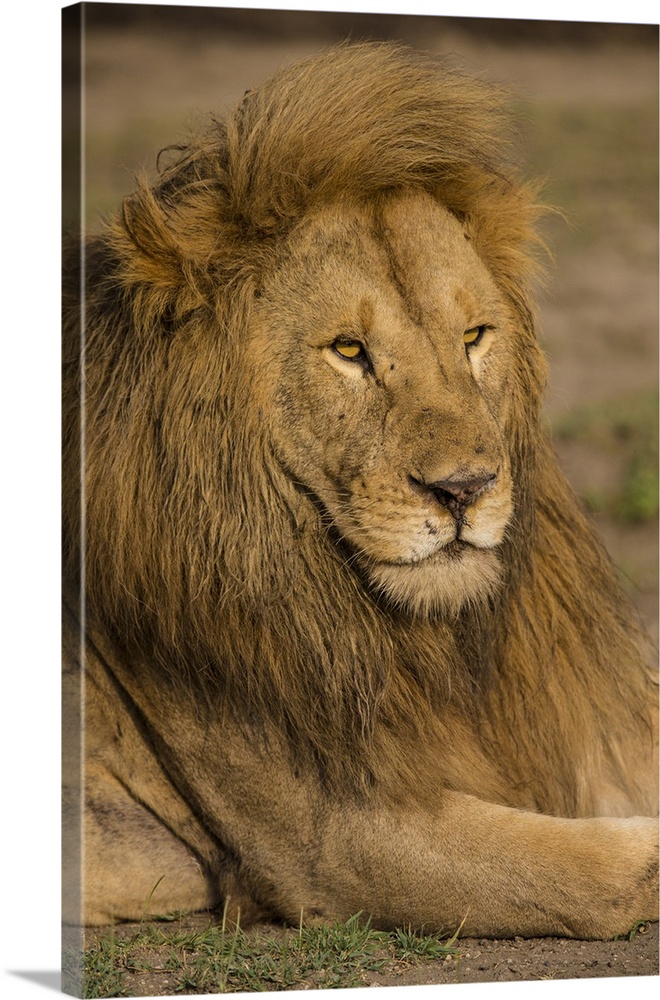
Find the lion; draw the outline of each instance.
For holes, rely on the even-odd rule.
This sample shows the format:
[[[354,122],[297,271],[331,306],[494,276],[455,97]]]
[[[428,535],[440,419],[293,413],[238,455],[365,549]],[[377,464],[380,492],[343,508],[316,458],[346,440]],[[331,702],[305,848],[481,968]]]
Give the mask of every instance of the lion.
[[[534,292],[542,264],[539,189],[512,169],[507,98],[491,87],[446,69],[439,60],[396,43],[343,44],[282,70],[171,152],[154,185],[143,178],[100,234],[67,251],[64,368],[64,567],[67,722],[65,922],[92,925],[219,908],[232,920],[340,921],[360,912],[381,929],[406,926],[485,937],[556,935],[597,940],[625,933],[636,921],[657,919],[657,685],[650,643],[622,591],[606,553],[560,470],[540,414],[547,369],[535,332]]]

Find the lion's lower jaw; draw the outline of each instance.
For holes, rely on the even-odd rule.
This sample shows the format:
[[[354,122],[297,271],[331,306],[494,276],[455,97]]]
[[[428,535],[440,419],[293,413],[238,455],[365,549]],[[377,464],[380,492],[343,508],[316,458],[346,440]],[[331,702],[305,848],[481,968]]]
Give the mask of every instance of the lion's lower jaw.
[[[464,546],[457,555],[453,550],[442,550],[432,558],[413,563],[399,564],[371,562],[368,567],[369,576],[375,587],[395,605],[415,616],[426,617],[444,613],[457,614],[464,605],[483,602],[499,588],[502,578],[502,565],[495,551]]]

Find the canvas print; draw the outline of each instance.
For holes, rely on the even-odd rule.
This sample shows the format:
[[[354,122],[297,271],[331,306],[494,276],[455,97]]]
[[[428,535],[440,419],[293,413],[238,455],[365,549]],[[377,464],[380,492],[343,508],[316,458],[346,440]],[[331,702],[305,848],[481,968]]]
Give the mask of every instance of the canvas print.
[[[87,3],[64,9],[63,522],[64,552],[64,990],[78,996],[174,995],[358,986],[657,975],[658,861],[657,790],[657,27]]]

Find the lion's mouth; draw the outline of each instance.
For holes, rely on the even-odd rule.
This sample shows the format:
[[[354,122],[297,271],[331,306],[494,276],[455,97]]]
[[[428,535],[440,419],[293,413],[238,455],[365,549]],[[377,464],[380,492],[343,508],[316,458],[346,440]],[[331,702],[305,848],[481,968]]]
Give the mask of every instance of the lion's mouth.
[[[454,539],[441,546],[436,549],[420,562],[427,562],[431,563],[436,562],[443,563],[460,561],[467,555],[480,552],[489,551],[496,547],[492,545],[481,545],[468,539],[461,537],[455,537]]]
[[[379,564],[383,566],[401,567],[416,567],[431,566],[436,563],[440,565],[459,562],[467,555],[474,553],[490,551],[496,546],[484,546],[475,544],[465,539],[458,537],[438,547],[431,552],[420,556],[404,557],[396,559],[375,560]]]
[[[444,557],[451,560],[460,560],[467,549],[474,549],[475,547],[469,542],[457,537],[437,551],[434,555]]]
[[[502,576],[502,565],[496,551],[497,545],[481,546],[462,539],[455,538],[425,556],[394,561],[372,561],[365,567],[372,585],[391,602],[416,614],[428,615],[437,613],[442,609],[456,612],[468,600],[480,599],[492,593],[500,584]]]

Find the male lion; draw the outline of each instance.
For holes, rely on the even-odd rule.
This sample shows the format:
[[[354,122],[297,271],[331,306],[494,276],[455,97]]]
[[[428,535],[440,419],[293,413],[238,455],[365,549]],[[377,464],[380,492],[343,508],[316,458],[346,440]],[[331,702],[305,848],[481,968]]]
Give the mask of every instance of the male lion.
[[[480,936],[553,935],[606,939],[657,915],[655,685],[651,652],[607,560],[557,464],[539,420],[545,365],[533,329],[534,190],[510,175],[501,99],[488,88],[442,70],[434,59],[386,43],[342,46],[279,73],[182,149],[153,189],[143,182],[101,235],[70,255],[65,348],[65,518],[70,770],[66,920],[91,924],[222,905],[242,919],[346,918],[360,910],[382,928],[403,924]],[[82,658],[85,678],[83,747],[77,736]],[[82,877],[78,876],[78,795],[82,795]]]

